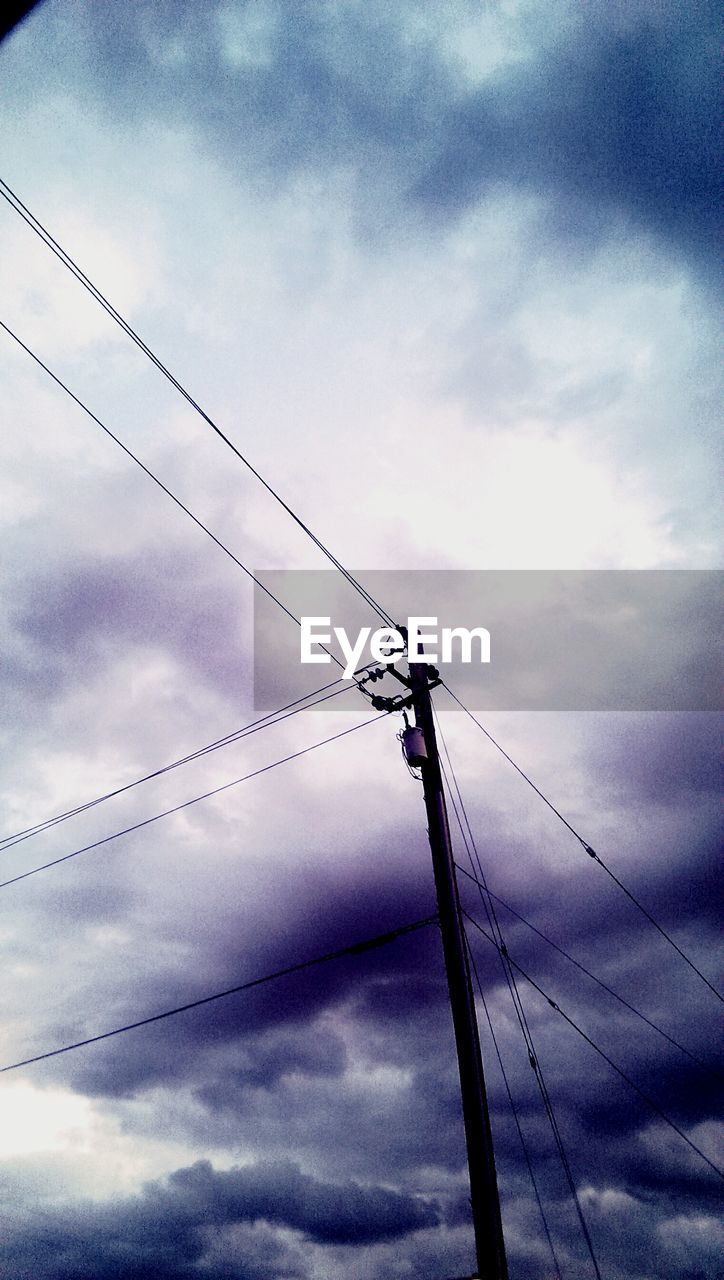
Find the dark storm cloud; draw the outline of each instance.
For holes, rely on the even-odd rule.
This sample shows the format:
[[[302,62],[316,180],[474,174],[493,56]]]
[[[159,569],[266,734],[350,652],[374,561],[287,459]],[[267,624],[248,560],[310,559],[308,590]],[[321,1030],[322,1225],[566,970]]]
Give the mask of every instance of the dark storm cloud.
[[[396,1021],[415,1021],[405,1002],[411,988],[428,1021],[447,1011],[434,927],[375,952],[345,957],[150,1027],[115,1042],[94,1046],[92,1053],[57,1060],[60,1075],[80,1091],[91,1095],[126,1097],[170,1079],[191,1084],[208,1107],[237,1107],[257,1088],[271,1090],[280,1079],[289,1075],[336,1077],[343,1072],[347,1057],[341,1039],[317,1022],[321,1016],[383,982],[388,989],[386,1013],[379,1009],[375,1024],[378,1033],[388,1038]],[[196,938],[189,978],[179,987],[173,943],[171,965],[164,963],[163,947],[155,946],[153,964],[120,987],[112,971],[96,977],[106,990],[106,1023],[120,1024],[337,949],[427,915],[434,909],[430,884],[421,879],[416,885],[392,872],[370,884],[363,871],[347,875],[343,883],[320,876],[294,881],[294,904],[277,902],[278,927],[270,932],[266,915],[261,921],[254,901],[245,907],[241,894],[238,907],[213,936]],[[78,1021],[67,1039],[92,1033]],[[44,1034],[57,1042],[60,1028],[49,1025]]]
[[[434,930],[362,959],[336,962],[320,972],[283,980],[262,995],[234,998],[211,1011],[193,1013],[61,1062],[58,1074],[79,1090],[98,1096],[126,1096],[171,1081],[190,1090],[207,1112],[207,1141],[221,1117],[235,1116],[247,1138],[282,1140],[277,1117],[293,1115],[295,1091],[303,1079],[314,1085],[317,1106],[308,1106],[301,1128],[285,1118],[284,1129],[331,1153],[339,1144],[339,1134],[354,1128],[356,1159],[367,1175],[380,1164],[402,1173],[430,1159],[429,1130],[435,1129],[435,1161],[457,1171],[462,1157],[458,1096],[449,1020]],[[686,1161],[679,1174],[639,1147],[639,1135],[658,1119],[570,1030],[521,983],[541,1056],[554,1089],[562,1125],[576,1153],[578,1175],[615,1186],[665,1187],[688,1203],[709,1202],[711,1176],[682,1148]],[[683,1128],[716,1115],[717,1085],[711,1073],[715,1044],[687,1041],[711,1064],[703,1070],[664,1044],[604,994],[570,978],[566,965],[518,927],[506,933],[511,953]],[[617,908],[615,898],[603,917],[596,891],[582,892],[581,883],[544,926],[553,937],[566,940],[581,914],[588,922],[585,930],[600,935],[571,948],[635,1002],[661,1017],[649,1002],[651,984],[675,990],[683,983],[678,959],[641,939],[641,925],[632,928],[627,904]],[[409,1082],[382,1124],[347,1088],[343,1074],[348,1060],[342,1039],[317,1019],[337,1009],[362,1030],[368,1062],[409,1071]],[[333,915],[332,945],[361,935],[373,916],[361,886],[329,886],[316,925],[302,905],[297,922],[285,909],[284,952],[308,953],[330,944],[329,924]],[[528,1066],[511,1028],[501,1033],[516,1095],[529,1122],[538,1112]],[[502,989],[495,953],[483,943],[475,947],[480,972],[495,1009]],[[408,889],[403,877],[376,906],[386,924]],[[505,1124],[505,1101],[487,1048],[496,1126]],[[230,938],[218,953],[219,974],[239,968],[240,955]],[[548,1158],[551,1139],[538,1119],[533,1126],[532,1149],[538,1158]],[[517,1166],[516,1138],[512,1132],[500,1138],[500,1159]],[[536,888],[515,903],[534,917]],[[705,992],[696,1005],[704,1026],[711,1023]],[[263,957],[270,966],[280,958],[279,940]],[[617,967],[626,956],[626,975],[608,973],[607,964]],[[479,918],[482,914],[474,900],[468,904]],[[207,964],[205,984],[215,978]]]
[[[416,188],[421,199],[444,210],[465,208],[493,183],[510,183],[553,196],[555,218],[561,235],[594,235],[611,211],[622,211],[642,226],[696,253],[715,251],[721,229],[719,216],[722,188],[719,161],[719,85],[717,67],[721,28],[719,7],[705,4],[692,7],[686,15],[677,6],[663,25],[653,7],[640,9],[641,18],[616,31],[594,10],[572,38],[544,48],[537,58],[496,79],[454,110],[439,157]]]
[[[320,1104],[301,1127],[320,1149],[331,1149],[353,1115],[360,1163],[367,1173],[381,1161],[400,1172],[426,1160],[430,1122],[438,1132],[435,1159],[456,1170],[461,1158],[458,1099],[447,1005],[436,930],[432,929],[367,956],[345,959],[114,1041],[45,1065],[42,1070],[95,1097],[130,1097],[169,1082],[189,1091],[205,1108],[211,1128],[222,1115],[243,1117],[246,1132],[269,1137],[279,1114],[289,1115],[300,1080],[313,1084]],[[500,909],[510,952],[683,1128],[717,1114],[710,995],[585,854],[563,881],[551,871],[520,875],[529,860],[524,844],[488,823],[486,846],[497,849],[490,882],[515,907],[696,1052],[708,1064],[704,1071],[680,1055]],[[195,946],[194,981],[180,986],[164,962],[164,946],[155,947],[156,964],[124,994],[113,974],[106,975],[107,997],[98,1002],[120,1022],[347,943],[429,912],[432,907],[426,857],[418,879],[410,879],[410,863],[401,857],[411,838],[399,833],[396,859],[382,874],[376,847],[363,855],[360,872],[339,879],[319,874],[300,882],[287,873],[286,896],[276,899],[279,928],[270,933],[244,905]],[[598,1154],[589,1174],[623,1186],[634,1168],[642,1184],[660,1186],[666,1175],[637,1150],[635,1136],[656,1118],[522,983],[547,1068],[561,1095],[567,1129]],[[690,844],[679,861],[653,839],[638,836],[626,879],[678,938],[708,958],[702,918],[711,895],[710,842],[700,858]],[[380,1124],[345,1088],[344,1073],[349,1060],[344,1040],[323,1018],[338,1012],[363,1034],[367,1061],[411,1073],[401,1113]],[[495,1008],[503,990],[498,960],[487,942],[475,942],[479,971]],[[534,1112],[527,1065],[512,1031],[503,1031],[506,1051],[512,1058],[514,1087]],[[611,738],[607,754],[607,779],[616,789],[626,784],[630,804],[637,793]],[[680,1194],[708,1196],[708,1174],[689,1170],[677,1183]],[[676,716],[664,718],[658,740],[661,755],[668,754],[666,725],[674,743],[681,737]],[[486,922],[473,886],[464,881],[464,900],[475,916]],[[506,1103],[492,1067],[494,1110],[500,1124]],[[513,1134],[503,1142],[503,1158],[517,1160]],[[534,1149],[545,1154],[549,1141],[543,1128]],[[73,1037],[99,1028],[78,1024]],[[376,862],[373,882],[361,869]],[[690,745],[693,796],[695,749]],[[49,1026],[46,1039],[59,1038]]]
[[[306,1270],[286,1269],[285,1248],[266,1235],[266,1258],[244,1260],[244,1238],[229,1237],[216,1268],[209,1245],[209,1227],[225,1231],[240,1224],[272,1224],[290,1229],[305,1239],[324,1244],[367,1244],[396,1239],[439,1223],[439,1208],[431,1199],[353,1183],[334,1184],[303,1174],[293,1162],[265,1163],[225,1171],[215,1170],[209,1162],[201,1161],[172,1173],[165,1184],[148,1184],[141,1195],[109,1206],[88,1203],[59,1210],[44,1210],[41,1222],[32,1224],[34,1243],[28,1243],[28,1223],[5,1234],[1,1253],[15,1277],[104,1280],[132,1266],[134,1277],[220,1277],[232,1274],[252,1280],[279,1275],[306,1275]]]
[[[198,1140],[222,1139],[229,1116],[237,1117],[249,1139],[282,1141],[279,1116],[298,1139],[333,1157],[339,1134],[354,1128],[359,1174],[370,1177],[381,1164],[403,1176],[430,1159],[430,1126],[435,1130],[435,1162],[456,1172],[462,1159],[459,1106],[449,1018],[436,929],[432,929],[365,956],[348,958],[89,1049],[32,1069],[99,1099],[140,1096],[159,1085],[174,1086],[200,1103],[206,1115]],[[705,1060],[703,1072],[574,971],[521,924],[500,911],[511,953],[683,1128],[716,1115],[715,1049],[708,992],[583,852],[564,879],[552,870],[523,875],[530,862],[526,837],[487,819],[483,852],[492,884],[502,896]],[[177,944],[157,932],[153,953],[134,981],[114,970],[96,974],[93,1008],[105,1010],[103,1020],[85,1018],[37,1029],[38,1050],[164,1008],[381,931],[432,910],[427,857],[416,836],[401,831],[385,840],[397,853],[382,866],[378,847],[363,851],[357,872],[339,877],[318,872],[301,880],[289,871],[275,889],[276,929],[240,893],[235,910],[194,941],[193,965],[179,985]],[[638,1137],[656,1118],[523,984],[539,1047],[562,1108],[562,1123],[578,1154],[578,1173],[616,1186],[671,1187],[686,1201],[710,1199],[709,1174],[688,1165],[678,1174],[641,1149]],[[706,842],[663,849],[655,835],[640,836],[610,860],[621,870],[620,855],[627,855],[626,880],[680,940],[708,961],[704,919],[710,903],[714,820],[704,806]],[[688,736],[689,804],[711,787],[701,750],[697,770],[696,724],[708,731],[708,718],[691,719],[684,734],[677,716],[661,717],[650,760],[635,775],[627,768],[636,734],[630,725],[623,752],[614,733],[595,746],[602,777],[633,815],[640,789],[649,801],[647,775]],[[382,1123],[344,1083],[350,1055],[339,1029],[323,1020],[333,1013],[361,1032],[368,1063],[409,1072],[409,1080]],[[516,1095],[531,1120],[538,1111],[527,1064],[510,1025],[501,1032]],[[479,970],[494,1009],[503,1008],[500,965],[492,947],[474,941]],[[495,1122],[504,1127],[506,1103],[487,1047]],[[501,1160],[517,1168],[516,1136],[511,1132],[500,1140]],[[62,908],[76,923],[88,908],[65,889]],[[532,1150],[542,1159],[549,1154],[550,1138],[536,1120]],[[467,908],[486,923],[473,886],[463,883]],[[314,1089],[315,1107],[298,1092],[303,1082]],[[80,886],[92,905],[94,896],[84,876]],[[475,797],[469,810],[474,824],[479,800]]]
[[[272,16],[261,57],[235,60],[224,50],[229,38],[218,8],[171,4],[82,8],[87,33],[72,55],[86,58],[87,88],[138,120],[148,112],[203,128],[207,142],[238,174],[266,184],[308,168],[352,167],[361,181],[357,216],[368,233],[389,224],[452,219],[501,186],[543,195],[548,201],[548,232],[586,248],[620,215],[698,259],[715,256],[720,227],[718,48],[721,34],[719,7],[705,2],[692,7],[643,5],[625,16],[611,6],[592,5],[570,25],[552,8],[549,22],[530,27],[531,57],[495,72],[480,86],[470,87],[407,7],[346,7],[343,24],[333,6],[298,5]],[[46,6],[32,24],[35,39],[64,41],[62,6]],[[252,7],[241,4],[229,10],[240,24]],[[251,38],[240,29],[235,37],[243,48]]]
[[[392,1192],[381,1187],[364,1188],[352,1183],[340,1186],[329,1185],[303,1174],[290,1162],[227,1172],[215,1172],[208,1162],[200,1162],[191,1168],[178,1171],[171,1176],[169,1191],[160,1195],[161,1204],[180,1200],[204,1213],[229,1218],[264,1219],[288,1226],[324,1243],[351,1243],[392,1238],[438,1222],[437,1207],[421,1198]]]
[[[204,1115],[184,1127],[205,1143],[227,1139],[230,1124],[243,1141],[261,1149],[305,1146],[334,1168],[342,1160],[355,1160],[361,1180],[374,1179],[381,1169],[411,1185],[431,1161],[457,1175],[463,1165],[457,1080],[435,931],[430,931],[373,954],[326,967],[301,991],[293,978],[274,985],[262,1002],[227,1007],[212,1016],[192,1014],[87,1051],[68,1074],[74,1086],[99,1096],[172,1083],[182,1111],[185,1088],[202,1104]],[[132,1214],[126,1201],[102,1214],[74,1208],[51,1215],[54,1232],[71,1259],[68,1268],[35,1272],[38,1277],[84,1276],[78,1257],[102,1259],[92,1274],[101,1278],[121,1247],[136,1249],[144,1239],[150,1256],[147,1274],[193,1276],[202,1256],[200,1221],[217,1230],[238,1216],[259,1216],[319,1240],[328,1238],[326,1204],[334,1232],[345,1233],[350,1217],[337,1213],[345,1193],[315,1188],[297,1171],[276,1165],[257,1179],[215,1174],[206,1165],[172,1179],[166,1192],[147,1193]],[[649,1232],[673,1214],[712,1210],[712,1179],[685,1149],[642,1146],[641,1136],[659,1121],[548,1011],[524,995],[577,1179],[596,1188],[635,1192]],[[716,1098],[700,1071],[646,1046],[636,1025],[606,1011],[592,1018],[590,1004],[579,993],[575,1005],[564,1004],[643,1086],[662,1101],[683,1127],[714,1114]],[[536,1103],[531,1072],[514,1034],[499,1017],[500,976],[486,968],[484,943],[476,951],[528,1140],[566,1239],[574,1232],[563,1190],[557,1192],[550,1140]],[[337,1010],[362,1034],[368,1062],[409,1070],[409,1083],[388,1108],[381,1097],[373,1108],[345,1082],[343,1043],[316,1021],[318,1014]],[[329,941],[323,925],[334,920],[333,941],[355,937],[363,917],[369,926],[370,901],[359,902],[360,884],[319,894],[313,931],[302,937],[308,914],[301,903],[297,922],[285,907],[284,947],[311,949]],[[489,1046],[484,1038],[499,1163],[505,1196],[520,1185],[520,1157]],[[390,1231],[393,1206],[370,1198],[353,1215],[360,1231]],[[168,1260],[153,1273],[157,1220],[178,1224]],[[560,902],[545,926],[555,934],[588,896],[576,893],[568,904]],[[589,1211],[606,1253],[616,1246],[607,1211]],[[638,966],[650,963],[645,946],[633,954],[625,933],[628,978],[636,994]],[[386,897],[386,916],[407,897],[408,883],[392,879]],[[455,1221],[463,1212],[456,1189],[439,1199],[447,1221]],[[238,964],[238,947],[231,938],[214,952],[216,963]],[[17,1237],[10,1237],[19,1276],[33,1273]],[[608,950],[622,951],[615,912],[607,917]],[[538,979],[546,969],[543,950],[525,960]],[[657,977],[676,987],[676,970],[658,960]],[[261,1276],[286,1276],[283,1257]],[[546,1275],[533,1261],[525,1259],[526,1276]],[[429,1271],[444,1275],[443,1254]],[[252,1264],[239,1274],[257,1280]]]

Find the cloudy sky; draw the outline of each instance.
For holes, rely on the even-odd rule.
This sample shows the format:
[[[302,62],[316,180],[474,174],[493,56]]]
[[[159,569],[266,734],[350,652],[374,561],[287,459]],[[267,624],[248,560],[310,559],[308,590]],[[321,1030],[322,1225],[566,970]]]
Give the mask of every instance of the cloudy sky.
[[[305,521],[353,569],[712,569],[720,564],[716,469],[721,270],[717,256],[717,5],[666,0],[328,0],[139,0],[134,5],[45,0],[0,48],[3,178]],[[474,1270],[457,1077],[439,938],[435,928],[0,1077],[0,1173],[5,1203],[0,1272],[7,1280],[95,1280],[123,1276],[196,1280],[449,1280]],[[0,852],[5,881],[350,728],[358,731],[173,815],[1,889],[3,1066],[429,916],[435,903],[421,794],[400,760],[396,716],[362,727],[370,708],[348,690],[328,710],[294,716]],[[253,720],[250,581],[3,332],[1,829],[8,836],[142,776]],[[503,908],[500,917],[512,955],[706,1155],[717,1158],[716,999],[474,727],[440,695],[441,721],[491,889],[675,1039],[693,1059],[605,993]],[[715,976],[716,722],[712,713],[493,713],[484,722],[709,977]],[[310,541],[4,201],[0,210],[1,318],[247,566],[269,570],[325,567]],[[716,1280],[724,1264],[716,1175],[525,983],[525,1005],[604,1280]],[[563,1277],[593,1276],[494,949],[470,937]],[[555,1274],[482,1008],[480,1012],[511,1280],[550,1280]],[[483,920],[481,902],[463,881],[466,909]]]

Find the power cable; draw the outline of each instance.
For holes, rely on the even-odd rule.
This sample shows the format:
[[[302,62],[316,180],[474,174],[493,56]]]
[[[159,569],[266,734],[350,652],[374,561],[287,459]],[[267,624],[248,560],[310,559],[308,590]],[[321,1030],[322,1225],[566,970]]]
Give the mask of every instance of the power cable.
[[[7,184],[0,178],[0,194],[44,243],[151,361],[197,413],[271,495],[364,600],[388,625],[394,626],[393,620],[305,523],[183,386],[103,294]]]
[[[301,622],[283,603],[173,492],[135,455],[66,384],[20,338],[7,324],[0,320],[0,326],[34,361],[127,456],[138,465],[151,480],[243,571],[296,625],[301,627]],[[328,649],[321,642],[319,646],[341,669],[345,665]],[[363,687],[361,692],[368,694]]]
[[[303,970],[349,955],[357,955],[382,946],[429,926],[437,921],[437,915],[432,915],[368,939],[286,967],[268,974],[155,1014],[78,1041],[35,1055],[0,1068],[0,1074],[50,1058],[55,1057],[202,1006],[231,995],[240,993]]]
[[[201,801],[217,795],[260,775],[352,733],[372,723],[384,718],[387,713],[381,713],[361,722],[249,773],[164,811],[48,862],[0,882],[0,889],[5,888],[106,844],[123,836],[144,828],[161,819],[184,810]]]
[[[231,745],[263,729],[277,724],[303,711],[319,705],[348,691],[352,687],[349,683],[324,697],[319,696],[342,682],[338,679],[258,719],[243,727],[143,776],[92,799],[46,819],[29,827],[0,838],[0,854],[24,841],[44,832],[65,821],[151,780],[224,747]],[[354,673],[355,677],[368,669],[364,666]]]
[[[612,1060],[562,1008],[559,1004],[548,995],[543,989],[523,968],[517,961],[509,957],[511,963],[526,980],[547,1002],[642,1099],[673,1131],[677,1133],[690,1148],[724,1181],[724,1174],[653,1099],[633,1081],[629,1075]],[[463,913],[473,926],[499,951],[498,942],[463,908]]]
[[[691,1060],[706,1071],[712,1070],[707,1064],[639,1010],[563,948],[534,925],[506,901],[492,891],[463,866],[456,862],[457,869],[487,895],[501,905],[522,923],[594,982]]]
[[[456,703],[469,717],[498,751],[505,758],[574,836],[591,859],[598,863],[611,879],[646,918],[720,1001],[724,1002],[724,997],[640,901],[620,880],[596,851],[580,834],[525,772],[504,749],[443,680],[441,683]]]
[[[527,1017],[517,985],[514,971],[507,961],[508,952],[493,901],[488,902],[481,892],[481,899],[491,929],[499,944],[499,953],[506,982],[544,1108],[592,1266],[598,1280],[602,1279],[593,1243],[580,1201],[573,1173],[547,1085],[535,1046]],[[442,729],[436,715],[438,730],[455,788],[482,883],[486,885],[486,878]],[[451,802],[459,825],[462,838],[473,868],[473,861],[465,831],[450,785],[444,764],[441,760],[441,768]]]
[[[468,963],[472,969],[504,1084],[509,1105],[512,1113],[543,1226],[557,1280],[562,1280],[560,1268],[555,1250],[528,1148],[512,1093],[478,971],[463,922],[463,935]]]

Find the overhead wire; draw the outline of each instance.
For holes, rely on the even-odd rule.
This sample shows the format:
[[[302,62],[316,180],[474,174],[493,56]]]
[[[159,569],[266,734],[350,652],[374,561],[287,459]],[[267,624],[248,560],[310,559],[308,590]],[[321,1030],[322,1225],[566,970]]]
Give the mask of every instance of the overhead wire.
[[[590,858],[600,866],[631,902],[649,921],[659,933],[673,948],[700,979],[720,1001],[724,1002],[724,997],[694,962],[641,902],[611,869],[603,859],[528,775],[505,750],[462,701],[450,688],[445,681],[441,680],[442,685],[455,702],[468,716],[495,748],[510,764],[574,836]]]
[[[456,862],[456,868],[489,897],[493,899],[601,988],[637,1017],[700,1067],[707,1071],[711,1069],[705,1062],[638,1009],[600,978],[514,908],[509,903],[494,892],[461,864]]]
[[[164,818],[184,810],[202,801],[222,793],[242,783],[264,774],[277,767],[299,758],[314,750],[340,739],[368,725],[384,718],[389,713],[383,712],[268,764],[247,774],[152,816],[45,863],[0,882],[0,890],[27,879],[51,868],[67,862],[82,854],[100,847],[116,839],[142,829]]]
[[[221,539],[217,537],[165,483],[109,428],[102,421],[36,353],[0,318],[0,326],[15,342],[83,411],[182,511],[272,600],[296,625],[301,627],[301,621],[230,549]],[[341,669],[345,666],[333,652],[320,642],[319,646]],[[368,692],[362,688],[362,693]]]
[[[556,1276],[562,1280],[560,1268],[528,1147],[515,1103],[495,1031],[473,953],[470,947],[463,921],[463,936],[468,963],[473,973],[503,1081],[510,1109],[512,1114],[539,1212]]]
[[[92,296],[113,320],[151,361],[162,374],[285,511],[381,619],[389,625],[394,626],[393,620],[357,579],[346,568],[263,476],[151,349],[67,252],[43,225],[4,180],[0,178],[0,195]]]
[[[134,788],[225,747],[232,745],[265,728],[272,727],[301,712],[317,706],[350,690],[354,686],[347,682],[343,688],[336,689],[343,679],[339,678],[230,733],[182,757],[103,794],[59,813],[30,826],[0,838],[0,854],[21,843]],[[368,667],[361,667],[354,672],[355,677],[366,671]],[[335,689],[333,693],[325,693],[330,689]]]
[[[358,955],[383,946],[431,925],[437,921],[437,914],[426,917],[400,926],[395,929],[274,971],[268,974],[202,997],[89,1037],[29,1057],[0,1067],[0,1074],[8,1072],[73,1051],[203,1006],[232,995],[244,992],[300,971],[350,955]]]
[[[481,893],[481,899],[491,929],[499,944],[498,949],[504,976],[527,1051],[530,1065],[534,1075],[578,1220],[592,1267],[597,1279],[601,1280],[601,1274],[592,1238],[584,1215],[574,1177],[549,1091],[536,1049],[525,1009],[518,989],[514,971],[507,961],[508,952],[493,901],[486,899]],[[442,729],[436,712],[433,708],[438,731],[465,823],[464,827],[447,774],[444,763],[440,761],[442,774],[468,856],[473,867],[472,846],[481,880],[485,884],[486,878]]]
[[[509,956],[510,963],[547,1002],[589,1045],[641,1098],[709,1167],[724,1182],[724,1172],[701,1150],[663,1109],[601,1048],[527,972],[514,958]],[[497,942],[464,907],[462,912],[472,925],[499,951],[499,946]]]

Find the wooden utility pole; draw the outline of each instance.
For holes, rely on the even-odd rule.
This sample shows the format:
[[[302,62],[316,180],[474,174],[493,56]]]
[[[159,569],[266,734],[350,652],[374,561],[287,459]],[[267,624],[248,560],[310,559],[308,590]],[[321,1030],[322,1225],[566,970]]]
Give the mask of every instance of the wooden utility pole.
[[[417,727],[423,731],[426,758],[420,760],[445,964],[451,1005],[461,1087],[463,1116],[468,1158],[477,1265],[480,1280],[508,1280],[493,1146],[475,1007],[463,931],[461,911],[433,717],[427,665],[410,663],[410,686]]]

